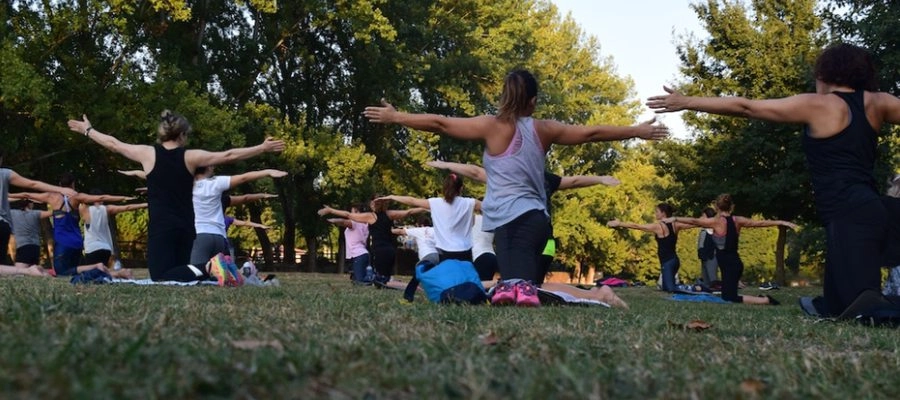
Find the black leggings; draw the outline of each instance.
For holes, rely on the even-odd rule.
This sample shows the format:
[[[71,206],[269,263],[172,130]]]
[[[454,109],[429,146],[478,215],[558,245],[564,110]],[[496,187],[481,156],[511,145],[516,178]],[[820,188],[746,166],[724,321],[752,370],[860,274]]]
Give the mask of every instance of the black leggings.
[[[743,298],[736,293],[738,293],[738,286],[744,269],[744,265],[739,255],[735,252],[728,252],[720,249],[716,254],[717,261],[722,274],[722,283],[721,298],[727,301],[737,303],[743,303]]]
[[[497,256],[493,253],[483,253],[474,260],[474,266],[479,275],[479,279],[483,281],[492,281],[497,270]]]
[[[823,291],[827,314],[839,315],[849,306],[864,289],[880,290],[881,282],[881,255],[887,230],[887,213],[881,201],[876,200],[851,210],[826,224],[826,261]]]
[[[439,257],[439,261],[442,262],[449,259],[455,260],[472,262],[472,254],[471,249],[463,251],[445,251],[437,248]]]
[[[379,246],[374,248],[371,254],[372,256],[372,264],[373,268],[377,274],[388,279],[392,276],[394,267],[396,252],[396,248],[392,246]]]
[[[2,256],[0,256],[0,264],[7,265],[11,265],[12,263],[9,257],[8,250],[9,242],[11,234],[11,230],[10,226],[8,222],[0,219],[0,245],[2,245]]]
[[[188,282],[206,279],[205,265],[194,266],[204,275],[199,276],[187,266],[189,262],[195,234],[194,229],[170,229],[165,231],[151,233],[148,237],[148,247],[147,264],[151,279],[155,281],[173,281]]]
[[[540,278],[541,271],[540,262],[540,257],[550,235],[550,222],[543,210],[531,210],[521,215],[509,223],[495,229],[495,250],[501,279],[505,280],[518,278],[536,283]]]

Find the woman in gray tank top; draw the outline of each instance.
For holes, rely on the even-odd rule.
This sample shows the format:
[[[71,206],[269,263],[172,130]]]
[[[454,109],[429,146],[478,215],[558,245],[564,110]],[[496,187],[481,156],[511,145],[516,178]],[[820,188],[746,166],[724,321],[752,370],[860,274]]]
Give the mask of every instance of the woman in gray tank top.
[[[483,164],[487,172],[487,192],[483,204],[483,230],[495,232],[495,248],[501,280],[495,289],[493,302],[529,306],[539,305],[534,288],[529,282],[538,279],[541,252],[549,234],[549,221],[546,212],[543,175],[546,152],[552,144],[573,145],[597,141],[609,141],[639,138],[655,140],[665,138],[669,133],[665,126],[653,124],[654,120],[628,127],[602,125],[588,126],[570,125],[551,120],[532,119],[537,102],[538,84],[532,74],[524,70],[515,70],[505,77],[497,115],[487,115],[465,118],[448,117],[434,114],[412,114],[399,111],[382,99],[382,106],[367,107],[364,114],[372,123],[399,124],[409,128],[442,134],[459,139],[485,141]]]

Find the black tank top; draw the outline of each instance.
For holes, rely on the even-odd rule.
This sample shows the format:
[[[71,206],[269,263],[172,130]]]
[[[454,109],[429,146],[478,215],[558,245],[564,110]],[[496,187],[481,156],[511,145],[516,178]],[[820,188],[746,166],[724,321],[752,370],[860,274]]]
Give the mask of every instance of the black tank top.
[[[658,237],[655,237],[658,247],[658,256],[660,263],[673,259],[677,256],[676,250],[677,236],[673,227],[673,224],[669,223],[663,224],[666,226],[669,232],[668,236],[662,238]]]
[[[822,139],[810,138],[807,127],[804,132],[802,142],[808,163],[817,211],[820,219],[827,223],[835,217],[863,204],[879,198],[873,171],[877,153],[877,133],[868,122],[864,106],[864,90],[851,93],[833,92],[848,104],[851,120],[849,125],[837,135]]]
[[[185,165],[185,149],[181,147],[169,150],[156,143],[154,146],[156,158],[154,168],[147,176],[147,188],[149,215],[150,220],[149,229],[151,233],[173,229],[194,231],[194,216],[192,199],[193,177]]]
[[[371,224],[369,228],[369,232],[372,239],[372,243],[373,247],[385,247],[387,246],[394,247],[395,244],[394,237],[391,231],[393,224],[385,211],[375,213],[377,217],[375,223]]]
[[[737,231],[733,216],[728,215],[724,217],[726,221],[726,230],[725,241],[723,249],[718,250],[718,253],[737,254],[738,248],[739,235]]]

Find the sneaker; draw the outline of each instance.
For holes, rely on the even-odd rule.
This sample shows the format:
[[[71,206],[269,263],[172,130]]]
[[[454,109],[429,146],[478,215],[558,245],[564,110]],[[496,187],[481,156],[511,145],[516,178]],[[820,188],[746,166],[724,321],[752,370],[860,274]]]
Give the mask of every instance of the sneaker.
[[[509,305],[517,303],[517,292],[515,288],[505,281],[500,280],[493,289],[493,295],[491,298],[492,305]]]
[[[778,290],[780,289],[778,285],[772,282],[766,282],[759,286],[759,289],[762,290],[766,291],[773,290]]]
[[[217,281],[218,286],[225,286],[226,284],[231,278],[227,268],[227,263],[223,254],[222,253],[218,253],[210,259],[206,266],[208,274]]]
[[[515,286],[515,293],[516,297],[515,302],[517,306],[526,307],[536,307],[540,306],[540,301],[537,295],[537,290],[534,285],[526,281],[520,281]]]
[[[232,260],[231,256],[225,254],[224,258],[226,265],[227,270],[230,279],[225,282],[229,286],[242,286],[244,282],[244,278],[238,269],[237,265]]]

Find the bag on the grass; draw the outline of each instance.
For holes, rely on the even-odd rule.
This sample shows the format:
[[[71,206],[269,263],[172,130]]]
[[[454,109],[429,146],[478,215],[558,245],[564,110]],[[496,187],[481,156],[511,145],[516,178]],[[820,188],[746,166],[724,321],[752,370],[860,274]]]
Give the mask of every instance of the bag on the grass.
[[[900,327],[900,306],[889,298],[878,291],[873,289],[867,289],[860,293],[857,297],[838,318],[841,319],[855,320],[863,325],[879,326]]]
[[[412,302],[417,286],[421,283],[427,298],[433,303],[474,304],[484,304],[487,300],[487,295],[482,285],[477,272],[471,262],[456,260],[446,260],[437,264],[424,260],[418,263],[415,268],[415,275],[408,285],[404,293],[404,298],[408,301]]]

